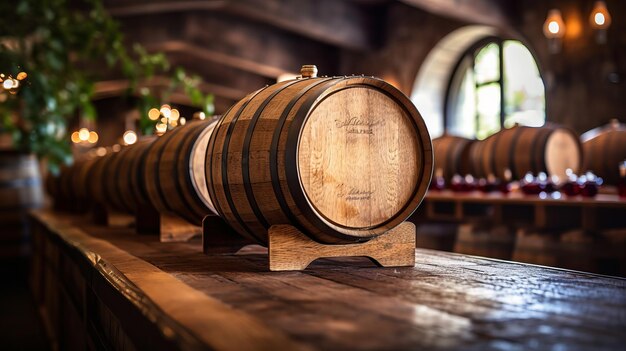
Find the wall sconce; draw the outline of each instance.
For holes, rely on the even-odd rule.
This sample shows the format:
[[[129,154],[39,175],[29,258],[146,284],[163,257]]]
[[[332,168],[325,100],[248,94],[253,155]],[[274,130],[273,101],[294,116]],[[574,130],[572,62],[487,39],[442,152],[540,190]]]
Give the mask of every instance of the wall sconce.
[[[591,13],[590,18],[591,27],[596,30],[596,42],[600,44],[606,43],[607,39],[607,30],[611,23],[611,17],[604,1],[596,1],[593,9]]]
[[[558,53],[561,49],[561,41],[565,33],[565,25],[560,11],[556,9],[553,9],[548,12],[548,15],[544,24],[543,29],[544,34],[548,40],[548,46],[550,53]]]

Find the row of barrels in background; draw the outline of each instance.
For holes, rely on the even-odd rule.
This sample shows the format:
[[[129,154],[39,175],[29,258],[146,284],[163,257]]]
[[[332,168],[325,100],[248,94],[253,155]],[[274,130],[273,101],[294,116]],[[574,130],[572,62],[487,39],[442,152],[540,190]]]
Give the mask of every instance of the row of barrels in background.
[[[512,180],[521,179],[529,172],[536,174],[544,171],[548,176],[557,175],[561,180],[565,179],[567,168],[571,169],[574,173],[590,171],[604,179],[605,183],[616,184],[619,179],[618,164],[626,159],[626,125],[615,120],[608,125],[594,129],[583,134],[580,138],[569,129],[558,125],[551,124],[538,128],[519,126],[503,130],[481,141],[476,141],[452,135],[445,135],[433,140],[435,156],[435,169],[440,169],[444,178],[448,181],[456,174],[464,175],[469,174],[479,178],[484,178],[492,175],[500,179],[506,179],[506,170],[510,170]]]
[[[199,226],[204,216],[216,213],[241,235],[261,244],[267,244],[267,229],[274,224],[291,223],[311,237],[323,242],[353,242],[365,240],[384,233],[407,219],[417,207],[426,193],[432,172],[432,143],[423,120],[410,100],[394,87],[378,78],[360,77],[311,77],[278,83],[254,92],[231,107],[219,120],[205,121],[196,120],[175,128],[159,137],[146,138],[133,145],[110,150],[104,155],[93,154],[77,160],[73,165],[62,170],[60,177],[50,177],[46,185],[55,202],[62,204],[79,204],[81,210],[96,202],[116,211],[134,213],[147,205],[162,213],[171,213]]]

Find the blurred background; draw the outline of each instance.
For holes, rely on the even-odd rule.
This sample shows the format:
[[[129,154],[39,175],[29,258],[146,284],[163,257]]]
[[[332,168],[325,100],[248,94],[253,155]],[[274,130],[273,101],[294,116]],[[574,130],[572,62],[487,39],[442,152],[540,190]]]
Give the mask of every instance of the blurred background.
[[[22,325],[25,334],[13,336],[32,342],[32,348],[46,348],[23,282],[29,249],[27,211],[47,204],[42,184],[47,174],[58,174],[75,159],[88,154],[103,154],[152,134],[161,134],[196,117],[202,119],[224,113],[233,103],[261,87],[297,77],[302,64],[316,64],[320,75],[363,75],[380,77],[401,90],[415,104],[425,120],[432,138],[452,136],[479,142],[515,126],[541,127],[559,125],[580,139],[577,168],[553,181],[555,188],[570,180],[582,188],[592,180],[596,185],[585,201],[609,202],[611,209],[595,211],[591,221],[586,212],[550,212],[541,216],[573,222],[549,231],[537,224],[535,205],[517,205],[508,211],[536,216],[518,225],[495,223],[493,207],[466,205],[464,214],[455,208],[456,185],[465,182],[475,187],[478,179],[498,176],[497,182],[524,180],[531,186],[545,186],[553,174],[539,168],[530,175],[497,176],[500,171],[475,173],[469,181],[464,171],[438,161],[438,143],[435,147],[435,181],[439,175],[444,185],[434,187],[448,198],[429,198],[412,219],[418,224],[418,246],[624,276],[625,223],[615,219],[623,215],[619,193],[626,176],[619,174],[619,164],[624,160],[626,109],[626,2],[618,0],[597,1],[587,0],[197,0],[19,0],[0,3],[0,181],[0,255],[4,268],[16,281],[3,287],[2,309],[14,310],[25,319],[4,321],[9,325]],[[531,238],[531,253],[515,255],[520,238]],[[596,138],[597,146],[583,154],[584,142]],[[543,187],[538,193],[559,200]],[[591,167],[592,161],[602,158],[602,165]],[[599,258],[590,252],[609,252]],[[532,249],[550,246],[549,252]],[[567,260],[572,255],[589,259]]]

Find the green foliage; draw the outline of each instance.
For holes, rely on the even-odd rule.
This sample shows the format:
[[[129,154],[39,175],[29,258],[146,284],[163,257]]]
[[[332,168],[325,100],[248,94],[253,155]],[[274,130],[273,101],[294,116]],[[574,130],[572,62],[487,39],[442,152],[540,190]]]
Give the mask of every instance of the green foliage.
[[[11,133],[18,149],[45,157],[53,169],[62,163],[71,163],[70,139],[67,130],[68,120],[76,117],[91,120],[97,119],[96,110],[92,102],[95,82],[102,79],[103,70],[98,68],[105,64],[110,70],[119,70],[130,82],[128,93],[137,96],[137,106],[141,114],[140,126],[142,131],[151,133],[155,123],[147,118],[147,111],[164,103],[175,90],[181,90],[190,97],[193,104],[209,115],[213,113],[213,96],[204,94],[199,88],[200,77],[190,76],[181,68],[172,69],[163,53],[151,54],[136,43],[129,51],[117,22],[108,15],[100,0],[22,0],[0,2],[0,72],[14,76],[24,70],[28,75],[16,95],[6,94],[0,102],[0,133]],[[158,74],[171,74],[170,84],[159,97],[147,87],[141,87],[141,82]]]

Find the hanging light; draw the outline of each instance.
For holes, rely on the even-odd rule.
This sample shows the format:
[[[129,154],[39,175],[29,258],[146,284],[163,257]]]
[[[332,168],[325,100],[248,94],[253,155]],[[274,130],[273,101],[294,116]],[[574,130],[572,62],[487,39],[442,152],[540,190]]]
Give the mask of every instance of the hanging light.
[[[607,30],[611,24],[611,16],[607,9],[605,1],[596,1],[593,9],[590,16],[590,21],[591,27],[596,30],[596,41],[601,44],[606,43],[607,37]]]
[[[548,12],[548,15],[544,24],[543,29],[544,34],[548,40],[549,51],[552,53],[558,53],[561,48],[561,41],[565,33],[565,24],[562,17],[561,12],[557,9],[553,9]]]

